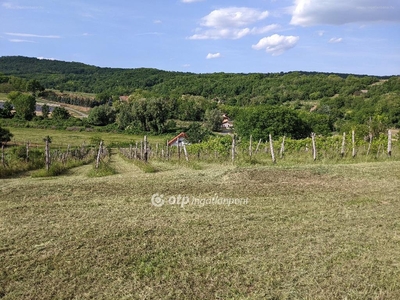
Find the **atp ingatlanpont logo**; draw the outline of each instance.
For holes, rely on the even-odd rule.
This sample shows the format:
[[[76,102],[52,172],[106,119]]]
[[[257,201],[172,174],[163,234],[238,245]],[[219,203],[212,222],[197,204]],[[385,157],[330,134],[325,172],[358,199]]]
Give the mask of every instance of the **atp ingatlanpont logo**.
[[[182,208],[188,205],[200,206],[201,207],[208,205],[224,205],[228,206],[235,205],[246,205],[250,202],[248,198],[234,198],[220,197],[216,195],[212,197],[204,198],[185,195],[168,196],[158,193],[156,193],[151,196],[151,204],[156,207],[161,207],[165,205],[176,205],[182,207]]]

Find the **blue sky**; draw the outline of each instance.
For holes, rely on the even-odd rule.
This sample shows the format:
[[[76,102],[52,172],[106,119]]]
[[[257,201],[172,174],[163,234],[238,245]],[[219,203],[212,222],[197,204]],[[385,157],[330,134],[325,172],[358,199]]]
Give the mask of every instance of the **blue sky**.
[[[379,75],[400,75],[400,0],[254,0],[250,1],[222,0],[136,0],[129,1],[113,0],[60,1],[56,0],[0,0],[0,56],[17,55],[80,62],[97,66],[129,68],[148,67],[165,70],[201,73],[224,72],[244,73],[261,72],[313,71]]]

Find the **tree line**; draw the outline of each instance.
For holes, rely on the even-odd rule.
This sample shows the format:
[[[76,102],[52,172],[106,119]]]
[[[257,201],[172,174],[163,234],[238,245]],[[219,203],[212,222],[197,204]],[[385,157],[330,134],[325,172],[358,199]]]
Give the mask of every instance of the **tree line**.
[[[261,136],[267,132],[276,135],[284,135],[296,138],[308,137],[311,132],[321,135],[329,135],[334,132],[356,131],[367,136],[370,132],[375,136],[385,132],[388,127],[400,128],[400,78],[396,76],[386,78],[370,76],[357,76],[349,74],[330,74],[297,72],[266,74],[229,74],[225,73],[201,74],[162,71],[154,69],[120,69],[100,68],[77,63],[70,63],[19,57],[1,57],[0,62],[0,70],[8,75],[0,75],[0,92],[8,89],[10,102],[6,102],[0,112],[2,118],[12,118],[11,108],[15,109],[15,116],[29,121],[34,118],[34,98],[38,97],[69,104],[93,107],[87,120],[78,121],[83,126],[105,126],[115,130],[135,133],[150,132],[158,134],[183,130],[176,122],[181,121],[192,122],[184,130],[191,130],[196,139],[203,139],[212,132],[220,129],[222,114],[226,114],[234,120],[235,131],[244,136]],[[56,93],[52,88],[68,91],[76,91],[97,93],[94,97],[74,96],[62,91]],[[121,101],[120,96],[126,94],[130,96],[128,101]],[[67,114],[60,113],[60,120],[68,119]],[[199,127],[199,122],[205,125]]]
[[[213,99],[231,105],[272,104],[279,104],[290,101],[299,100],[316,100],[325,97],[331,97],[336,94],[349,95],[364,88],[384,77],[364,76],[357,76],[349,74],[339,74],[304,72],[235,74],[229,73],[198,74],[179,72],[171,72],[146,68],[131,69],[103,68],[86,65],[81,63],[46,60],[16,56],[10,57],[0,57],[0,72],[10,76],[17,76],[26,80],[36,79],[47,89],[54,89],[62,91],[81,92],[108,95],[108,97],[125,95],[129,95],[139,89],[145,90],[153,93],[156,97],[175,98],[185,95],[201,96],[209,100]]]

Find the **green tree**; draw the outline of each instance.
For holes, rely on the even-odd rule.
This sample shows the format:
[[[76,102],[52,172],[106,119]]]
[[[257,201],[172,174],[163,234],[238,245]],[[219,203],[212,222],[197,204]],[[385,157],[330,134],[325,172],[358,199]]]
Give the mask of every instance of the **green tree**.
[[[194,122],[192,123],[191,123],[186,131],[187,137],[188,135],[188,141],[193,144],[196,143],[198,143],[206,140],[211,134],[211,132],[205,128],[204,128],[198,123]]]
[[[66,109],[63,107],[55,107],[52,113],[52,118],[56,120],[65,120],[70,118],[71,116],[67,109]]]
[[[220,131],[223,119],[223,113],[218,109],[207,109],[205,113],[205,124],[208,129],[212,131]]]
[[[27,120],[31,120],[35,115],[36,105],[36,98],[32,95],[23,94],[19,92],[11,92],[8,96],[10,100],[13,105],[16,112],[15,116],[19,118]]]
[[[0,146],[10,141],[13,136],[13,135],[8,129],[0,127]]]
[[[178,101],[178,113],[177,117],[181,120],[188,121],[203,121],[206,109],[210,106],[210,102],[203,97],[199,96],[192,96],[184,95]]]
[[[39,92],[44,91],[44,87],[42,86],[38,80],[32,79],[33,80],[29,80],[26,84],[26,90],[30,92],[32,92],[33,95],[36,95],[36,92],[39,91]]]
[[[94,107],[90,112],[88,118],[88,122],[93,125],[99,126],[103,126],[114,123],[116,114],[114,109],[111,106],[107,105],[99,105],[101,106]]]
[[[255,107],[251,107],[243,108],[235,120],[235,128],[240,136],[248,137],[251,135],[256,139],[266,139],[270,133],[274,136],[281,136],[285,135],[297,139],[307,137],[311,132],[311,128],[299,116],[295,110],[281,106],[259,106]]]
[[[141,130],[146,131],[152,131],[158,133],[162,133],[165,128],[165,123],[168,117],[168,112],[167,108],[166,103],[163,99],[157,99],[155,98],[147,99],[141,98],[143,99],[133,100],[131,105],[131,109],[133,120],[137,122],[141,125]]]
[[[119,106],[119,111],[116,116],[116,122],[118,126],[119,129],[124,129],[132,123],[134,119],[133,118],[130,106],[129,105],[129,104],[124,103]]]
[[[4,108],[0,109],[0,117],[3,118],[12,118],[13,116],[12,109],[13,111],[13,106],[10,101],[6,101],[5,103],[4,101],[3,107]]]
[[[9,82],[15,91],[23,92],[26,91],[26,87],[27,83],[26,80],[23,79],[18,77],[11,76],[9,80]]]
[[[150,127],[150,130],[157,133],[161,133],[164,132],[165,123],[167,120],[168,116],[168,112],[166,108],[166,104],[164,100],[152,98],[147,101],[146,114],[147,122]]]
[[[41,107],[42,114],[44,118],[48,118],[48,116],[50,112],[50,108],[47,104],[43,104]]]

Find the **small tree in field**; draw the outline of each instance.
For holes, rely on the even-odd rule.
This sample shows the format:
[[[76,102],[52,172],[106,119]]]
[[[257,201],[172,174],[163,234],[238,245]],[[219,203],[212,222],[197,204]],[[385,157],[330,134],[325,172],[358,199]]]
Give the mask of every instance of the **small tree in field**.
[[[13,136],[13,134],[7,129],[0,127],[0,146],[1,146],[6,143],[10,141]]]
[[[42,115],[44,118],[48,118],[48,116],[50,112],[50,108],[47,104],[43,104],[41,108],[42,114]]]
[[[27,120],[31,120],[35,115],[36,105],[36,100],[35,96],[31,95],[23,94],[19,92],[11,92],[8,96],[15,109],[16,113],[16,117]]]

